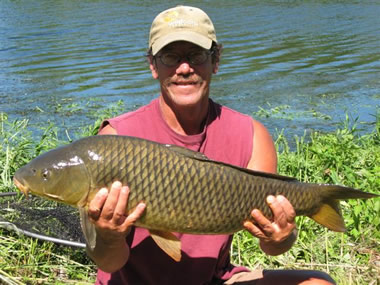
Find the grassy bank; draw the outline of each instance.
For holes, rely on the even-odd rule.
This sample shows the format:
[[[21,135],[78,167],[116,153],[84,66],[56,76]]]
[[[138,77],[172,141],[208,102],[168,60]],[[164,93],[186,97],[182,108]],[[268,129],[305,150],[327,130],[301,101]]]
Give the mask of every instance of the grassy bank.
[[[232,247],[232,258],[234,262],[252,267],[278,268],[318,269],[329,272],[340,284],[379,284],[380,252],[379,246],[380,236],[380,198],[366,201],[351,201],[342,203],[342,208],[348,231],[344,234],[328,231],[307,218],[297,218],[299,237],[297,242],[290,251],[283,255],[276,257],[265,256],[259,249],[257,240],[245,232],[236,233]],[[275,135],[279,156],[279,173],[296,177],[302,181],[311,182],[341,184],[380,194],[380,121],[377,117],[372,134],[359,135],[354,122],[347,121],[333,133],[324,134],[320,133],[295,138],[291,142],[281,133]],[[95,267],[83,251],[40,241],[20,235],[5,229],[0,229],[0,284],[5,280],[10,284],[90,284],[94,281]],[[22,165],[41,153],[73,139],[95,133],[99,122],[86,128],[81,134],[60,133],[58,127],[53,125],[45,126],[37,142],[30,132],[27,120],[9,121],[5,114],[0,114],[0,192],[16,191],[11,180],[15,171]],[[294,145],[291,150],[290,144]]]
[[[325,271],[332,275],[339,284],[380,284],[380,198],[365,201],[353,200],[341,203],[343,213],[347,228],[347,233],[339,233],[331,232],[305,217],[297,217],[299,236],[297,242],[288,253],[275,257],[268,257],[259,250],[258,241],[253,239],[244,231],[235,236],[233,247],[233,258],[236,263],[246,264],[252,267],[278,268],[316,269]],[[359,136],[356,123],[350,124],[349,119],[333,133],[316,133],[306,136],[294,138],[294,150],[290,150],[288,141],[281,133],[277,135],[276,144],[279,154],[279,173],[297,178],[302,181],[308,182],[340,184],[380,194],[380,122],[378,118],[372,133]]]

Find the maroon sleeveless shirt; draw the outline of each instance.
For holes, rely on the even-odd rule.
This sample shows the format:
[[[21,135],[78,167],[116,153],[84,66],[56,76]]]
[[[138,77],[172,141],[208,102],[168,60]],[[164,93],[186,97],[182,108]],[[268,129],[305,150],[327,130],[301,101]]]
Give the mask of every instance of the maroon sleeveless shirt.
[[[152,239],[146,229],[134,227],[126,239],[131,249],[129,259],[122,269],[111,274],[98,270],[96,284],[209,284],[228,279],[235,273],[249,270],[243,267],[237,267],[231,264],[229,251],[231,246],[232,236],[226,235],[195,235],[174,233],[181,241],[182,257],[180,262],[176,262],[159,248]],[[166,144],[173,144],[185,147],[205,154],[208,158],[236,165],[246,168],[251,157],[253,145],[253,127],[251,118],[228,108],[215,103],[210,99],[208,118],[203,132],[196,135],[185,136],[177,133],[168,126],[161,113],[159,100],[155,99],[149,104],[134,111],[103,122],[101,128],[109,124],[116,130],[118,134],[138,137]]]

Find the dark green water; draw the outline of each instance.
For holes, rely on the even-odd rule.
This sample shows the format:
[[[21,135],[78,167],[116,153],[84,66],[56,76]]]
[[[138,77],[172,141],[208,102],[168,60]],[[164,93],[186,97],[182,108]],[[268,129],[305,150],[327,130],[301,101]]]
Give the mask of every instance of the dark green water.
[[[187,1],[188,5],[198,6],[208,13],[216,25],[218,40],[225,46],[219,73],[213,79],[211,95],[216,101],[251,115],[263,108],[267,111],[274,107],[270,118],[258,117],[273,132],[284,127],[286,135],[303,134],[304,130],[332,130],[345,116],[346,111],[351,117],[358,117],[364,131],[372,128],[364,122],[373,122],[380,102],[380,1],[226,1]],[[132,110],[152,100],[158,93],[158,82],[152,79],[144,55],[147,47],[148,35],[151,22],[157,13],[178,3],[170,0],[164,4],[153,1],[135,1],[19,0],[0,0],[0,110],[7,113],[11,119],[26,118],[39,125],[50,120],[60,127],[74,130],[95,120],[90,114],[120,100],[124,101],[126,110]]]

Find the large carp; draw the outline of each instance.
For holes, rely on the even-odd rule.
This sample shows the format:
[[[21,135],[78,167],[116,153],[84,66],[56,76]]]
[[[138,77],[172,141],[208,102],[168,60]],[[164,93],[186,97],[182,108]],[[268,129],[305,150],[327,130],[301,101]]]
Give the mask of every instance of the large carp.
[[[293,206],[297,215],[305,215],[334,231],[345,231],[344,222],[340,212],[338,199],[371,198],[377,195],[342,186],[302,183],[293,178],[249,170],[224,163],[210,160],[202,154],[177,146],[160,144],[146,140],[125,136],[108,135],[87,137],[50,151],[39,156],[17,171],[14,178],[15,185],[26,194],[30,191],[37,195],[78,207],[80,211],[82,227],[88,246],[95,247],[96,235],[94,225],[88,221],[87,207],[98,190],[102,187],[109,187],[117,179],[131,188],[126,214],[130,213],[142,200],[147,205],[143,216],[136,222],[136,226],[147,228],[158,245],[177,261],[181,256],[180,244],[171,232],[177,232],[195,234],[229,234],[242,229],[244,221],[249,220],[251,211],[256,208],[269,217],[273,216],[266,202],[266,196],[280,194],[285,196]]]

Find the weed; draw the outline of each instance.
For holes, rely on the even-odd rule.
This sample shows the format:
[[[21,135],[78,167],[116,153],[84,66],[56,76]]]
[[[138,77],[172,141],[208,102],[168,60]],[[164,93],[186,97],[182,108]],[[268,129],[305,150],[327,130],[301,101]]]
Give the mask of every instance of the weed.
[[[342,203],[343,214],[347,229],[346,233],[334,233],[323,228],[306,217],[297,217],[297,222],[299,234],[296,244],[286,253],[277,257],[269,257],[262,253],[259,249],[257,240],[252,238],[249,234],[243,231],[235,235],[232,246],[232,257],[234,262],[254,268],[258,265],[265,268],[292,268],[317,269],[329,272],[336,280],[338,284],[374,284],[378,283],[380,253],[379,249],[380,231],[380,199],[371,199],[366,201],[358,200],[352,200]],[[308,136],[294,137],[294,150],[290,149],[288,141],[282,131],[277,135],[276,146],[279,151],[279,173],[297,178],[302,181],[308,182],[341,184],[371,192],[380,193],[380,164],[379,117],[377,117],[373,133],[359,136],[355,120],[353,121],[347,116],[341,127],[333,133],[326,133],[314,132]]]
[[[345,234],[328,231],[306,217],[296,217],[299,234],[296,244],[285,254],[275,257],[266,256],[260,249],[258,241],[245,231],[235,233],[231,249],[232,262],[254,268],[265,268],[312,269],[322,270],[331,274],[339,284],[376,284],[379,280],[380,202],[378,198],[365,201],[354,200],[342,203],[343,216],[348,230]],[[282,131],[276,135],[276,145],[279,155],[279,174],[297,177],[301,181],[309,182],[342,184],[380,194],[380,120],[377,114],[373,133],[360,135],[354,120],[347,118],[334,133],[324,133],[316,132],[295,138],[291,145]],[[4,278],[11,284],[36,284],[49,283],[62,284],[73,283],[88,284],[94,282],[96,269],[84,251],[56,245],[49,242],[42,242],[4,230],[0,230],[0,283]],[[0,192],[15,191],[11,178],[17,169],[40,153],[72,140],[68,135],[68,141],[59,141],[57,127],[51,124],[44,128],[41,137],[36,141],[28,129],[28,120],[8,121],[6,114],[0,112]],[[90,126],[85,127],[80,136],[96,135],[102,119],[114,115],[122,110],[124,104],[120,102],[98,115],[100,119]],[[269,111],[268,116],[282,114],[290,107],[285,106]]]

